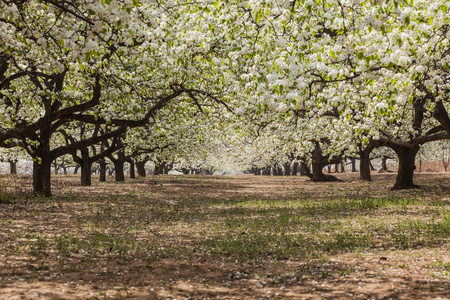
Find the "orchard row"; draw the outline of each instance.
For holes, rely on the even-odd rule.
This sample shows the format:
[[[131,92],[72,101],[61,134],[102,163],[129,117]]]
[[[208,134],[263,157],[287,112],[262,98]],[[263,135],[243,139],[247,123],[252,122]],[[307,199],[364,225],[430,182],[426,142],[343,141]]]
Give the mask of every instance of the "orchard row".
[[[68,154],[82,167],[82,185],[89,185],[92,165],[108,157],[119,172],[124,161],[132,157],[142,162],[150,157],[164,164],[175,162],[185,166],[202,164],[261,170],[287,161],[312,165],[312,180],[333,180],[321,172],[324,165],[348,158],[360,160],[361,179],[370,180],[371,154],[385,146],[396,155],[400,166],[394,189],[415,188],[413,177],[417,153],[427,148],[448,150],[450,134],[449,100],[450,80],[450,1],[442,0],[370,0],[366,1],[346,0],[193,1],[189,0],[83,0],[70,2],[55,0],[0,0],[0,143],[7,160],[22,152],[33,161],[33,189],[36,194],[50,195],[51,163]]]

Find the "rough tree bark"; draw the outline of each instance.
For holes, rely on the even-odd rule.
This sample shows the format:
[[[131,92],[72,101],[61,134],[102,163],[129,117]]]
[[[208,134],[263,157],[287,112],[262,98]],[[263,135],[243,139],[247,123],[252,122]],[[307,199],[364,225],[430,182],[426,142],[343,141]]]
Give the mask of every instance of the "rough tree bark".
[[[105,158],[103,158],[98,161],[99,167],[99,181],[101,182],[105,182],[106,180],[106,172],[107,166]]]
[[[38,195],[49,197],[51,196],[51,166],[52,160],[48,159],[41,159],[41,160],[33,162],[33,194]]]
[[[147,161],[145,160],[143,161],[136,161],[136,166],[137,172],[139,177],[146,177],[145,165]]]
[[[290,176],[291,174],[291,164],[292,163],[288,162],[284,164],[284,175],[286,176]]]
[[[10,168],[10,174],[12,175],[16,175],[17,173],[17,160],[10,159],[8,162],[9,162]]]
[[[81,186],[91,186],[92,184],[92,162],[89,158],[89,156],[88,149],[83,149],[82,151],[82,159],[80,163],[81,167]],[[83,152],[88,152],[86,153],[83,154]],[[87,155],[87,160],[86,158]]]
[[[111,161],[112,161],[114,165],[115,175],[115,181],[117,182],[121,182],[125,181],[124,169],[125,157],[126,159],[123,149],[122,149],[117,152],[117,158],[113,157],[112,155],[108,156]]]
[[[311,174],[309,166],[303,161],[300,164],[300,175],[302,176],[306,176],[311,177]]]
[[[351,164],[351,172],[357,172],[356,167],[356,159],[354,158],[350,158]]]
[[[391,190],[396,190],[416,188],[420,186],[414,184],[413,180],[414,174],[414,170],[416,169],[415,162],[416,155],[420,148],[420,146],[415,146],[410,148],[401,146],[393,147],[398,156],[399,160],[399,167],[395,183]]]
[[[78,164],[76,164],[74,168],[74,173],[72,174],[78,174],[78,170],[82,167]]]
[[[159,162],[155,163],[154,175],[159,175],[164,174],[164,172],[166,164],[163,160],[162,162]]]
[[[322,169],[329,164],[335,163],[339,161],[340,161],[341,158],[335,157],[330,158],[327,156],[323,156],[321,151],[319,142],[317,141],[316,141],[312,159],[312,166],[313,172],[311,178],[312,181],[316,182],[335,181],[339,181],[337,180],[339,179],[334,176],[326,174],[323,173]]]
[[[51,132],[50,128],[45,128],[40,130],[40,144],[34,149],[33,166],[33,193],[36,195],[42,195],[47,197],[51,197],[51,167],[52,163],[55,158],[51,155],[50,148],[50,144]]]
[[[82,163],[81,164],[81,186],[91,186],[92,184],[92,162],[88,159],[83,159]]]
[[[299,162],[297,161],[296,160],[293,164],[292,170],[292,174],[293,176],[297,176],[299,167]]]
[[[373,149],[374,149],[374,145],[370,142],[368,145],[359,152],[360,160],[360,179],[366,181],[371,181],[371,162],[370,155]]]
[[[379,171],[380,173],[387,172],[389,171],[387,167],[387,159],[389,159],[389,157],[385,156],[383,156],[382,160],[381,169]]]
[[[132,158],[128,161],[130,165],[130,170],[129,168],[130,174],[130,179],[134,179],[136,178],[135,169],[135,162],[133,158]]]

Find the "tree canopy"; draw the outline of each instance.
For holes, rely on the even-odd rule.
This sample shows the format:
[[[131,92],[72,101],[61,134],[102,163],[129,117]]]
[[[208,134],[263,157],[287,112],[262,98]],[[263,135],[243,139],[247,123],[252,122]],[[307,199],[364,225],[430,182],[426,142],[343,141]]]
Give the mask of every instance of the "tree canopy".
[[[367,161],[373,149],[386,146],[395,151],[399,159],[399,173],[394,188],[414,188],[413,175],[415,158],[421,146],[428,142],[450,139],[449,97],[450,81],[450,1],[376,0],[363,1],[341,0],[260,1],[120,0],[101,1],[83,0],[70,2],[55,0],[5,0],[0,2],[0,143],[3,148],[22,147],[34,161],[34,192],[50,195],[50,163],[58,157],[91,149],[91,156],[98,160],[122,148],[124,155],[145,155],[143,150],[175,163],[193,165],[205,160],[217,161],[217,156],[234,151],[234,163],[258,168],[297,161],[317,163],[319,157],[329,162],[342,157],[360,157],[362,178],[369,179]]]

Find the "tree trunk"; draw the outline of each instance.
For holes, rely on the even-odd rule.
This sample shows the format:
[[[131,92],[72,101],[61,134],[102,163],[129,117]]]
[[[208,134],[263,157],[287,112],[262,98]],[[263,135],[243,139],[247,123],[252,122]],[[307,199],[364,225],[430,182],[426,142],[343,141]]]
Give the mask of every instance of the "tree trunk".
[[[287,163],[285,164],[284,165],[284,172],[285,170],[284,175],[286,176],[290,176],[291,174],[291,163]]]
[[[276,166],[273,166],[272,168],[272,172],[273,176],[278,176],[278,170]]]
[[[352,158],[350,159],[351,163],[351,172],[357,172],[356,167],[356,159],[354,158]]]
[[[415,162],[416,155],[420,148],[420,146],[412,147],[413,148],[397,146],[394,150],[397,154],[399,159],[399,166],[395,184],[392,189],[393,190],[409,189],[418,187],[418,185],[414,184],[413,180],[414,174],[414,170],[416,169]]]
[[[125,181],[124,168],[125,159],[124,155],[122,151],[119,151],[118,153],[118,157],[114,163],[115,171],[115,181],[117,182],[121,182]]]
[[[169,174],[170,170],[171,171],[173,167],[173,162],[169,163],[166,163],[164,167],[164,174]],[[205,170],[206,175],[213,175],[212,174],[213,172],[210,174],[211,170]]]
[[[277,175],[279,176],[283,176],[283,168],[279,166],[277,166]]]
[[[310,175],[310,170],[308,166],[305,162],[302,161],[300,164],[300,175],[302,176],[306,176],[310,177],[311,173]]]
[[[166,162],[162,162],[158,163],[155,163],[155,166],[154,175],[159,175],[164,173],[165,163]]]
[[[33,193],[36,195],[42,195],[47,197],[51,197],[51,165],[52,161],[50,160],[41,159],[41,161],[37,161],[37,160],[33,162]]]
[[[74,167],[74,174],[77,174],[79,169],[80,169],[81,166],[78,164]]]
[[[146,177],[146,173],[145,168],[146,161],[137,161],[136,164],[137,172],[139,177]]]
[[[318,162],[314,156],[312,163],[312,171],[313,171],[311,179],[314,181],[323,181],[325,175],[323,173],[323,168],[319,161]]]
[[[360,179],[366,181],[371,181],[371,177],[370,160],[368,159],[363,157],[363,155],[361,155],[360,164]]]
[[[90,160],[91,159],[84,159],[82,160],[81,171],[81,186],[91,186],[92,184],[92,179],[91,181],[92,175],[92,164]]]
[[[382,172],[388,172],[387,163],[387,161],[388,157],[384,156],[383,155],[381,168],[379,172],[381,173]]]
[[[311,180],[315,182],[335,181],[339,181],[336,177],[331,175],[327,175],[323,173],[323,168],[325,167],[325,163],[322,161],[327,161],[329,160],[325,160],[322,154],[319,143],[317,142],[316,141],[315,149],[313,153],[312,165],[313,173],[311,177]]]
[[[50,144],[51,132],[49,128],[45,128],[40,130],[40,143],[35,153],[36,156],[33,157],[33,191],[34,195],[39,195],[49,197],[51,196],[51,169],[53,160],[57,157],[52,157],[50,151]]]
[[[121,182],[125,181],[124,168],[124,161],[118,161],[114,164],[115,168],[115,181],[117,182]]]
[[[136,178],[135,169],[135,162],[133,158],[131,158],[130,162],[129,160],[130,168],[130,178],[132,179]]]
[[[299,163],[300,162],[296,161],[293,163],[292,174],[293,176],[297,176],[298,173]]]
[[[10,174],[15,175],[17,174],[17,162],[14,160],[9,160],[10,168]]]
[[[99,180],[101,182],[105,182],[106,180],[106,162],[104,158],[103,158],[98,161],[99,167],[100,165],[99,172],[100,173]]]
[[[109,176],[111,176],[115,174],[115,169],[111,167],[107,167],[107,171]]]
[[[339,164],[336,163],[335,166],[335,173],[339,173]]]
[[[252,171],[252,173],[256,176],[261,175],[261,172],[259,168],[255,167],[254,167]]]
[[[371,181],[371,164],[370,155],[374,147],[371,143],[359,152],[360,158],[360,179],[366,181]]]

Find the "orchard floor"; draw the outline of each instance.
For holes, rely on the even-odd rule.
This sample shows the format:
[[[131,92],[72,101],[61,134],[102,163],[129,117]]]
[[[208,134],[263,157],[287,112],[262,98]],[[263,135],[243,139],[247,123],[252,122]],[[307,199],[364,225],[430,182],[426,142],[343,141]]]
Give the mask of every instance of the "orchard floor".
[[[124,183],[94,183],[92,187],[80,187],[76,176],[54,177],[54,196],[50,198],[25,197],[19,182],[25,178],[0,177],[0,294],[1,299],[281,299],[450,299],[450,175],[443,173],[422,173],[415,176],[422,189],[403,191],[390,191],[396,174],[373,174],[374,182],[359,182],[357,174],[347,173],[336,175],[344,181],[331,183],[314,183],[303,177],[219,176],[160,176],[129,180]],[[18,187],[16,195],[11,195],[7,186]]]

